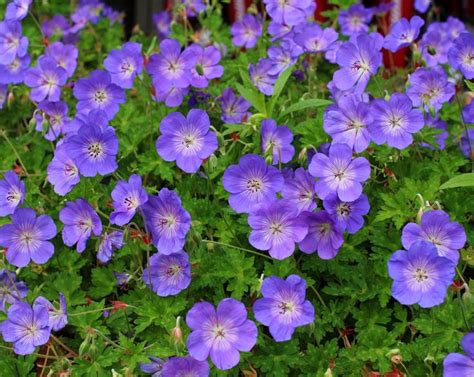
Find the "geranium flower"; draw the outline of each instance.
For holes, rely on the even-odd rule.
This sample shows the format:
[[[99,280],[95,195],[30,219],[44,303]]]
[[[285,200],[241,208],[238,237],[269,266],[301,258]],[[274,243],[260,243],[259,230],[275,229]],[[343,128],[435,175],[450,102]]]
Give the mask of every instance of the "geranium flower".
[[[226,298],[219,303],[216,310],[213,305],[207,302],[201,302],[194,304],[187,314],[186,318],[186,322],[192,331],[189,335],[187,341],[187,347],[190,355],[200,361],[205,361],[209,356],[218,369],[225,370],[229,369],[238,364],[240,360],[240,356],[239,352],[249,352],[257,342],[257,328],[253,321],[247,320],[247,311],[244,305],[240,302],[231,298]]]
[[[306,222],[308,226],[308,232],[306,236],[302,241],[298,243],[299,248],[303,253],[311,254],[317,251],[318,255],[321,259],[333,259],[337,254],[344,241],[342,232],[328,212],[324,210],[316,212],[303,212],[301,215],[301,220]]]
[[[187,173],[193,173],[197,172],[203,161],[211,155],[218,147],[217,137],[215,133],[210,131],[210,122],[209,117],[205,111],[198,109],[191,109],[186,118],[181,113],[175,112],[169,114],[160,122],[160,130],[161,134],[156,143],[156,148],[159,155],[166,161],[176,161],[176,164],[179,168]]]
[[[182,207],[180,197],[173,191],[163,188],[157,196],[150,195],[148,200],[143,206],[143,213],[148,229],[152,236],[152,241],[159,252],[168,255],[182,250],[185,243],[185,238],[190,228],[191,222],[190,214]]]
[[[191,268],[188,255],[183,251],[179,251],[167,255],[158,253],[150,257],[149,268],[144,269],[142,277],[143,282],[159,296],[164,297],[178,294],[180,292],[188,287],[191,281]]]
[[[232,42],[235,46],[244,47],[249,49],[254,47],[257,43],[262,34],[262,24],[261,19],[250,14],[246,14],[239,20],[233,23],[231,29],[232,38]]]
[[[290,275],[286,280],[273,276],[264,279],[261,288],[261,292],[263,297],[255,301],[253,308],[256,320],[268,327],[271,335],[278,342],[290,340],[296,328],[307,325],[315,321],[314,308],[310,301],[305,300],[306,281],[297,275]]]
[[[85,199],[80,198],[73,202],[67,202],[65,207],[59,212],[59,216],[60,220],[64,225],[62,232],[63,241],[65,245],[71,247],[76,244],[76,248],[77,252],[81,253],[85,250],[87,242],[93,233],[96,236],[100,236],[102,229],[102,222],[94,209]]]
[[[37,217],[35,211],[30,208],[19,208],[12,216],[12,223],[3,225],[0,229],[0,245],[7,248],[6,257],[9,263],[17,267],[25,267],[32,259],[34,263],[43,264],[47,263],[54,253],[54,245],[49,241],[56,236],[57,231],[55,223],[49,215],[41,215]]]
[[[456,265],[459,259],[459,250],[463,247],[466,242],[466,234],[463,227],[459,223],[451,221],[449,215],[445,212],[441,210],[431,210],[423,214],[421,220],[421,224],[409,223],[403,228],[401,241],[404,248],[409,250],[412,244],[421,240],[431,242],[436,248],[439,255],[451,259]]]
[[[13,351],[19,355],[25,355],[33,353],[36,347],[41,346],[47,343],[50,337],[51,330],[49,324],[49,317],[47,308],[40,306],[33,308],[25,302],[19,302],[12,305],[8,311],[8,319],[1,324],[0,329],[5,342],[13,343]]]
[[[236,212],[241,213],[249,212],[256,205],[276,198],[276,194],[281,188],[284,182],[283,177],[279,171],[275,168],[267,165],[262,157],[251,154],[241,157],[238,165],[232,165],[227,168],[223,175],[222,182],[225,190],[230,193],[229,204]]]
[[[4,179],[0,180],[0,216],[4,216],[13,214],[19,206],[23,203],[25,195],[25,186],[24,182],[20,180],[17,174],[13,171],[9,171],[4,174]]]
[[[400,250],[396,251],[390,258],[388,262],[388,274],[393,279],[392,290],[392,296],[399,302],[404,305],[409,305],[418,304],[423,308],[429,308],[440,304],[444,301],[448,288],[453,282],[455,274],[455,263],[448,258],[439,255],[435,246],[431,243],[424,241],[418,241],[411,244],[408,251]]]
[[[393,93],[388,102],[382,99],[375,99],[372,103],[372,109],[373,123],[368,127],[373,141],[379,145],[386,142],[388,145],[401,150],[409,146],[413,141],[412,134],[421,130],[425,123],[423,115],[421,111],[417,109],[413,109],[413,103],[407,95],[400,93]]]
[[[312,159],[308,169],[311,175],[318,178],[315,188],[317,194],[319,198],[324,199],[331,193],[337,193],[338,197],[343,201],[354,201],[362,194],[362,184],[370,177],[370,163],[363,157],[352,158],[352,151],[350,147],[345,144],[332,144],[329,150],[329,157],[322,153],[316,153]]]
[[[252,229],[249,239],[250,244],[258,250],[267,250],[272,257],[279,260],[284,259],[293,254],[295,247],[295,243],[302,241],[307,234],[308,230],[307,224],[299,216],[299,211],[288,202],[280,200],[281,201],[272,201],[262,204],[250,212],[248,219],[248,223]]]

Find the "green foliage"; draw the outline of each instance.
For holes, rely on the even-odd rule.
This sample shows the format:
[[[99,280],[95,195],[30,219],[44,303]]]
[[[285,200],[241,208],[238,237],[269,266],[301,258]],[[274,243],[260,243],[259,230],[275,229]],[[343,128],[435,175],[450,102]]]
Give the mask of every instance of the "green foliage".
[[[147,288],[141,277],[155,248],[142,237],[146,230],[140,215],[134,218],[134,224],[126,228],[124,246],[106,266],[98,263],[96,257],[98,239],[92,239],[83,255],[65,246],[59,235],[55,238],[55,256],[45,265],[31,265],[18,271],[19,279],[26,282],[30,290],[27,299],[31,303],[39,294],[55,301],[60,291],[66,296],[70,324],[35,355],[16,357],[4,342],[0,350],[0,376],[56,375],[67,370],[73,376],[140,375],[138,365],[151,355],[163,358],[186,355],[185,339],[189,332],[184,320],[193,303],[205,300],[215,304],[227,296],[240,300],[249,308],[259,296],[262,278],[274,275],[281,277],[298,274],[307,280],[307,297],[315,307],[315,323],[297,329],[291,341],[278,343],[272,339],[266,327],[260,325],[257,345],[251,352],[242,353],[240,365],[227,373],[212,367],[212,376],[258,375],[265,376],[367,376],[371,372],[384,373],[396,369],[413,376],[441,376],[442,362],[447,353],[460,351],[459,340],[474,322],[474,248],[467,246],[462,250],[457,280],[465,279],[466,288],[451,288],[443,305],[430,309],[403,306],[391,298],[391,282],[386,266],[391,254],[402,247],[400,240],[401,230],[406,223],[418,221],[423,211],[441,207],[467,230],[468,246],[474,243],[472,199],[473,175],[470,164],[459,151],[458,142],[463,129],[456,104],[445,104],[440,117],[449,123],[449,136],[444,151],[437,148],[435,142],[438,131],[427,127],[416,135],[413,145],[402,151],[373,144],[362,154],[371,162],[372,174],[364,189],[371,206],[364,228],[354,235],[345,234],[345,242],[336,258],[328,261],[296,251],[292,256],[280,262],[253,248],[248,242],[249,228],[246,217],[230,210],[221,180],[225,169],[247,153],[260,153],[260,124],[262,119],[271,117],[290,128],[294,135],[295,157],[287,166],[306,166],[313,151],[331,139],[323,130],[323,113],[332,104],[327,87],[335,68],[313,54],[305,62],[307,79],[301,84],[291,74],[303,66],[301,58],[297,65],[284,71],[276,82],[273,96],[267,97],[256,89],[248,75],[248,66],[266,54],[270,41],[267,36],[262,37],[256,48],[244,51],[231,45],[229,27],[224,24],[221,5],[213,0],[208,10],[198,17],[201,29],[192,34],[191,25],[174,22],[171,36],[184,44],[200,33],[226,48],[221,64],[225,67],[225,75],[203,91],[211,96],[207,103],[197,105],[207,111],[219,140],[219,148],[204,164],[199,174],[186,174],[158,156],[155,147],[160,121],[171,111],[189,112],[187,101],[176,110],[154,101],[151,95],[151,80],[145,72],[137,78],[118,114],[111,122],[120,141],[117,172],[107,177],[84,178],[66,198],[56,195],[46,179],[46,169],[52,158],[54,146],[35,130],[34,105],[28,98],[28,89],[18,85],[0,115],[0,169],[4,172],[13,169],[21,173],[27,192],[25,205],[52,216],[60,229],[58,214],[68,200],[84,197],[98,210],[106,228],[110,211],[110,193],[119,179],[139,173],[148,192],[155,195],[163,186],[177,191],[193,222],[185,246],[192,265],[192,284],[177,296],[159,297]],[[80,35],[78,68],[72,80],[87,76],[90,71],[103,68],[103,60],[111,50],[120,47],[124,39],[123,27],[102,18],[96,25],[88,24]],[[229,86],[251,103],[251,116],[241,124],[222,124],[218,97]],[[380,70],[381,92],[404,91],[408,72]],[[43,18],[61,12],[67,14],[73,10],[68,1],[34,1],[33,13]],[[23,21],[24,33],[29,37],[33,62],[43,53],[42,40],[30,16]],[[142,43],[146,56],[159,51],[158,39],[135,30],[130,40]],[[335,7],[326,13],[333,21],[340,10],[354,4],[356,0],[330,0]],[[62,92],[73,118],[76,104],[68,85]],[[130,281],[122,287],[117,286],[114,271],[130,274]],[[182,340],[170,337],[178,317],[183,335]],[[373,97],[381,96],[378,89],[372,82],[368,87]],[[39,354],[51,356],[44,369]],[[392,361],[392,355],[400,356],[403,366]],[[468,88],[474,91],[472,82],[466,81]],[[0,311],[0,322],[7,317]],[[11,269],[2,256],[1,263]]]

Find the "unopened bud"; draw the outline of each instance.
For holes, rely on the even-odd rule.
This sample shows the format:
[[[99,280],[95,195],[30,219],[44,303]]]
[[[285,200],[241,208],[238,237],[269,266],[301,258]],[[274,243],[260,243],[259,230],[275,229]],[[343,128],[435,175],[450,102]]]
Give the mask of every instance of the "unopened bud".
[[[323,376],[326,377],[332,377],[333,375],[331,368],[328,368],[324,374]]]
[[[403,359],[402,359],[401,355],[395,355],[391,357],[391,359],[392,363],[396,364],[400,364],[401,363]]]
[[[8,94],[7,99],[7,105],[10,106],[13,102],[15,98],[13,92],[10,91]]]
[[[174,344],[176,345],[183,342],[183,335],[182,331],[180,327],[180,321],[181,317],[179,315],[176,319],[176,323],[175,327],[171,330],[171,338]]]

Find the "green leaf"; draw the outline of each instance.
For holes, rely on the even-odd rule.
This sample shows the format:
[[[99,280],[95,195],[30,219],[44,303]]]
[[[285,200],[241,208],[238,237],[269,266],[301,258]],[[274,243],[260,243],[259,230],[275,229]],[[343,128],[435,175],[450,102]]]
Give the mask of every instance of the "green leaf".
[[[332,101],[324,99],[309,99],[305,100],[299,101],[289,107],[280,113],[280,116],[284,116],[290,113],[298,111],[309,108],[313,108],[324,107],[329,105],[333,103]]]
[[[470,91],[474,91],[474,83],[470,81],[466,80],[464,80],[467,86]]]
[[[467,174],[462,174],[454,177],[449,180],[440,186],[440,190],[451,188],[464,187],[473,187],[474,185],[474,173],[465,173]]]
[[[244,97],[247,101],[251,103],[253,107],[263,114],[267,114],[264,95],[260,93],[255,90],[247,88],[238,83],[236,83],[236,88],[240,95]]]
[[[270,101],[269,110],[269,116],[271,119],[273,111],[273,110],[276,103],[286,84],[295,66],[291,66],[281,73],[281,74],[278,78],[274,86],[274,89],[273,94]]]

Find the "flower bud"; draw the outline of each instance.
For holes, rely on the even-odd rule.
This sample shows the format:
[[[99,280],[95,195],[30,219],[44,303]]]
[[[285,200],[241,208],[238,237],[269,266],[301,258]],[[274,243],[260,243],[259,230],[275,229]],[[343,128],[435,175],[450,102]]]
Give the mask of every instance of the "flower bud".
[[[183,335],[182,331],[180,327],[180,321],[181,317],[179,315],[176,319],[176,323],[175,327],[171,330],[171,338],[172,342],[176,345],[183,342]]]

